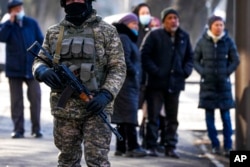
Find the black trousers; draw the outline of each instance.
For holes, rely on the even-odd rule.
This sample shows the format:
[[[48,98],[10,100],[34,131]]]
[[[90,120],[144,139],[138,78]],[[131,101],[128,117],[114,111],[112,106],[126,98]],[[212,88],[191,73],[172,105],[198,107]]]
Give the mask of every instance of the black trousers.
[[[148,115],[146,129],[146,146],[148,149],[155,148],[157,147],[158,133],[159,127],[160,113],[163,103],[165,107],[165,112],[164,133],[164,143],[165,147],[172,148],[176,148],[176,145],[178,141],[178,137],[177,130],[179,124],[178,121],[178,112],[179,98],[180,92],[171,93],[164,91],[147,88],[147,97],[146,95],[147,103],[147,107]]]
[[[41,91],[39,82],[34,79],[16,78],[9,78],[10,97],[11,105],[11,116],[14,126],[13,132],[25,133],[24,124],[24,107],[23,88],[23,84],[24,82],[27,86],[27,96],[30,103],[30,113],[32,126],[31,129],[31,133],[40,131],[40,121],[41,101]]]
[[[139,145],[137,141],[137,136],[136,125],[128,123],[119,123],[121,124],[117,124],[117,129],[119,133],[120,133],[123,138],[123,141],[116,140],[116,150],[125,153],[126,151],[130,151],[139,147]]]

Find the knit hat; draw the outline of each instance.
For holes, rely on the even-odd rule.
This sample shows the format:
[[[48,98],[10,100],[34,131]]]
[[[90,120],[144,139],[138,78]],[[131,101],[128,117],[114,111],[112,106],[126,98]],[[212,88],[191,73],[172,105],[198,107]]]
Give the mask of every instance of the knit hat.
[[[138,22],[138,18],[134,13],[130,13],[126,15],[119,20],[118,23],[122,23],[126,25],[127,25],[132,22],[134,21]]]
[[[22,0],[9,0],[8,3],[7,8],[8,6],[8,10],[11,8],[18,6],[23,4]]]
[[[208,24],[208,28],[211,29],[212,24],[216,21],[223,21],[224,22],[223,18],[219,16],[214,15],[212,16],[208,19],[208,23],[206,24]]]
[[[179,16],[178,12],[174,9],[170,7],[168,8],[166,8],[162,10],[161,15],[161,19],[163,23],[165,19],[168,14],[175,14],[178,18]]]

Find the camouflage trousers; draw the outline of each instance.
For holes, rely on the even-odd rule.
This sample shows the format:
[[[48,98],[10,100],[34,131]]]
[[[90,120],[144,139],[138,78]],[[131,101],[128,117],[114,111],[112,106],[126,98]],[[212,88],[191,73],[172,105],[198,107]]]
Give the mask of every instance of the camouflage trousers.
[[[108,159],[108,155],[110,148],[111,137],[112,135],[110,130],[100,117],[96,115],[80,120],[78,119],[66,119],[58,117],[54,117],[54,142],[56,146],[60,151],[58,158],[58,167],[81,167],[82,149],[82,143],[84,146],[84,154],[86,163],[88,167],[110,167],[110,163]]]

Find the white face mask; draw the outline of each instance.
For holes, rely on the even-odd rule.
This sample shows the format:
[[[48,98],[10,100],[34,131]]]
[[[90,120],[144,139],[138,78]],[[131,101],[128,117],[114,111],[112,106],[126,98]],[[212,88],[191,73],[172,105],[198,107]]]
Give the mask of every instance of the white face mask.
[[[143,15],[139,16],[140,23],[143,25],[148,25],[149,24],[151,19],[151,15]]]
[[[20,21],[21,20],[22,20],[25,15],[25,13],[23,9],[21,12],[20,10],[20,12],[16,14],[16,19]]]

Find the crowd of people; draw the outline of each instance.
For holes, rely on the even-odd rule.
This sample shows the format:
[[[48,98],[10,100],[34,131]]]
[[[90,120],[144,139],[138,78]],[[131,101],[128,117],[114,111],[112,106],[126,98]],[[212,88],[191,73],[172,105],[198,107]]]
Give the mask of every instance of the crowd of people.
[[[211,16],[202,36],[193,48],[190,41],[189,33],[180,27],[181,17],[176,9],[172,7],[168,7],[161,11],[160,18],[152,16],[150,6],[146,3],[140,3],[129,12],[111,25],[103,21],[92,6],[93,0],[60,0],[60,4],[66,13],[64,19],[58,23],[48,28],[44,37],[36,20],[25,15],[22,0],[9,0],[8,5],[9,18],[0,24],[0,42],[6,43],[6,56],[5,73],[9,80],[11,108],[11,116],[14,126],[11,138],[25,138],[22,83],[26,83],[28,87],[27,93],[30,104],[31,120],[32,124],[31,131],[33,137],[39,138],[43,136],[40,125],[41,93],[39,82],[43,82],[51,88],[50,98],[51,112],[54,118],[53,125],[54,144],[59,149],[58,166],[80,166],[83,153],[87,166],[111,166],[108,156],[112,133],[110,129],[100,117],[100,112],[105,113],[108,122],[115,124],[118,133],[122,136],[122,140],[117,137],[116,141],[115,156],[138,157],[152,156],[156,157],[163,152],[165,156],[178,159],[181,155],[177,152],[178,142],[178,113],[180,92],[185,90],[185,81],[191,74],[194,68],[200,76],[199,108],[205,109],[205,118],[208,134],[212,147],[212,154],[222,154],[221,145],[217,137],[217,131],[214,124],[215,110],[220,109],[224,135],[223,152],[228,158],[232,147],[232,128],[230,114],[230,109],[235,107],[231,87],[230,76],[236,69],[239,64],[239,57],[236,45],[225,29],[225,22],[221,16]],[[55,69],[45,62],[49,61],[47,53],[53,57],[52,65],[65,64],[89,90],[90,94],[86,94],[87,100],[79,97],[80,93],[70,89],[67,82],[59,76]],[[45,50],[35,50],[40,58],[35,58],[29,55],[26,50],[34,41],[38,41]],[[65,90],[71,93],[63,106],[59,105],[63,100]],[[143,110],[143,117],[142,122],[138,122],[138,110]],[[136,130],[139,125],[140,133]],[[140,143],[138,135],[142,138]],[[81,149],[84,145],[84,153]]]

